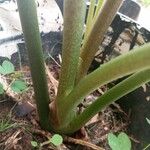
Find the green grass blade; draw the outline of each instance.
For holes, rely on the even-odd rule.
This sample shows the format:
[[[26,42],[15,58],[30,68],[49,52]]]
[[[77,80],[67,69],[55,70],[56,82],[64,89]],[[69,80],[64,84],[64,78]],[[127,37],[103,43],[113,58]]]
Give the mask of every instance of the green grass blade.
[[[96,17],[97,17],[100,10],[103,4],[104,0],[98,0],[97,6],[95,12],[94,19],[96,19]]]
[[[93,24],[92,20],[93,22],[93,20],[95,8],[96,1],[94,0],[90,0],[90,4],[88,13],[87,18],[86,27],[84,37],[84,43],[86,40],[88,35]]]

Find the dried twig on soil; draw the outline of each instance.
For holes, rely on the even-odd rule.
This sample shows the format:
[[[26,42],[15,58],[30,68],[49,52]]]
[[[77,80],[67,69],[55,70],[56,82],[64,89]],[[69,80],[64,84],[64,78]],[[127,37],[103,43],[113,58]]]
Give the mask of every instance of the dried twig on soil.
[[[130,136],[128,137],[134,142],[139,144],[140,142],[140,141]]]
[[[0,103],[3,103],[9,100],[5,99],[3,100],[1,100]]]
[[[49,70],[48,66],[45,64],[46,72],[48,76],[50,81],[53,85],[54,91],[56,96],[57,93],[58,83],[58,82],[52,75],[50,71]]]
[[[61,65],[56,61],[54,57],[52,57],[48,52],[48,55],[54,62],[58,67],[61,67]],[[59,58],[60,63],[61,63],[60,59]],[[60,53],[58,56],[59,57]],[[55,45],[54,44],[54,46],[55,46]]]
[[[7,95],[15,99],[15,94],[10,90],[10,86],[7,82],[5,77],[1,76],[0,77],[0,82],[3,86],[3,89],[6,91]]]
[[[17,136],[22,132],[19,130],[17,131],[16,132],[12,134],[12,136],[7,139],[5,143],[6,146],[4,150],[13,149],[21,138],[22,137],[18,137],[17,139]]]
[[[64,139],[65,142],[68,142],[81,145],[87,147],[88,147],[94,150],[105,150],[105,149],[98,146],[96,146],[96,145],[86,141],[78,139],[76,139],[69,137],[65,136]]]
[[[33,128],[31,129],[32,133],[41,135],[42,136],[48,139],[53,136],[49,133],[51,132],[46,132],[46,131],[39,129]]]
[[[114,103],[111,104],[119,110],[119,112],[120,112],[124,114],[125,116],[129,118],[129,115],[124,111],[122,109],[119,105],[120,104],[118,104],[114,102]]]

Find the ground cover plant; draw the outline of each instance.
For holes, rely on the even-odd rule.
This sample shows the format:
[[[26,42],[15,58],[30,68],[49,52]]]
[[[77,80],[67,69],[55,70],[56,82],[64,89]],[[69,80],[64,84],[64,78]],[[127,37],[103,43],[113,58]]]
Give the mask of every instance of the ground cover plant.
[[[129,138],[125,133],[121,132],[118,136],[118,137],[115,135],[111,133],[108,134],[108,142],[112,150],[121,150],[119,149],[126,150],[131,150],[131,142]]]
[[[89,9],[85,30],[84,27],[86,8],[85,1],[77,0],[64,0],[64,23],[63,36],[62,57],[61,72],[59,78],[59,85],[57,95],[55,100],[51,101],[48,91],[42,51],[42,46],[39,31],[36,10],[36,5],[34,0],[17,0],[20,17],[30,63],[31,75],[32,77],[36,101],[40,124],[42,128],[51,131],[51,130],[62,134],[71,134],[78,130],[96,114],[111,103],[134,90],[150,80],[150,44],[148,43],[114,59],[102,65],[98,69],[88,74],[88,70],[96,52],[97,52],[105,34],[117,11],[123,0],[118,0],[114,1],[110,0],[103,1],[99,0],[95,10],[95,0],[91,0],[91,4]],[[127,78],[110,89],[96,100],[82,112],[78,112],[78,106],[84,99],[89,94],[99,87],[105,85],[110,82],[128,75]]]
[[[0,94],[8,93],[6,92],[10,89],[9,88],[14,92],[17,93],[21,93],[26,90],[27,90],[28,86],[27,88],[27,85],[25,81],[23,81],[23,78],[21,72],[17,71],[15,71],[15,67],[14,66],[10,61],[6,60],[4,61],[3,62],[1,66],[0,64],[0,73],[1,77],[0,86]],[[7,80],[5,80],[5,78],[7,79],[9,76],[9,80],[10,80],[7,84]]]

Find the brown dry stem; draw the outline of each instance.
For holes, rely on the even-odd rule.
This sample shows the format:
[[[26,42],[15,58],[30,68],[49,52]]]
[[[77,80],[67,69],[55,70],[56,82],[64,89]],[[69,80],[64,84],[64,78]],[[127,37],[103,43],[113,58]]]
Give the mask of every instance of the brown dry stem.
[[[64,139],[65,142],[67,142],[81,145],[87,147],[91,148],[93,150],[105,150],[105,149],[96,145],[89,142],[83,140],[77,139],[70,137],[65,136]]]

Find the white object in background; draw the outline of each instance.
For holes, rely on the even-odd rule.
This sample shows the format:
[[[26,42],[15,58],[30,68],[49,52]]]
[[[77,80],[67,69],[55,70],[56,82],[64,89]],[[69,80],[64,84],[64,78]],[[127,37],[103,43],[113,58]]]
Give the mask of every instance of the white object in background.
[[[146,7],[141,6],[141,10],[138,18],[138,23],[143,27],[150,31],[150,23],[149,19],[150,13],[150,6]]]

